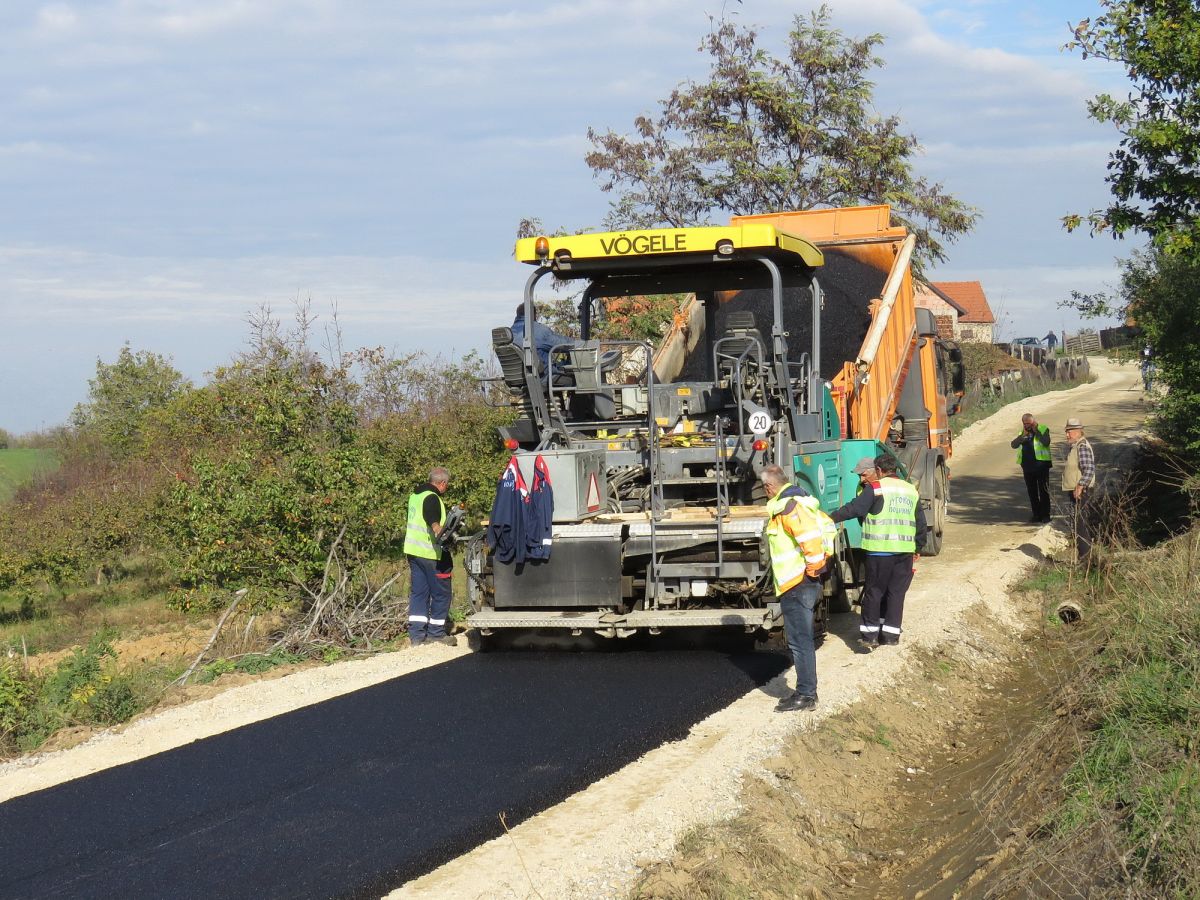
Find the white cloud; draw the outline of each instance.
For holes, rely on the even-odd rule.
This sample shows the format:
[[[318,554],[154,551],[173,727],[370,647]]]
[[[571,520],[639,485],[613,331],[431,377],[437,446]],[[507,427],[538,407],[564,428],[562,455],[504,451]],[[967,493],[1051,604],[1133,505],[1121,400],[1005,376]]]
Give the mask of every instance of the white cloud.
[[[181,35],[203,34],[246,24],[263,16],[263,8],[272,4],[245,0],[227,0],[223,3],[207,0],[201,9],[190,3],[171,12],[151,17],[150,21],[165,32]]]
[[[50,247],[0,247],[0,307],[7,320],[33,326],[80,319],[113,322],[237,322],[263,303],[278,305],[297,297],[311,297],[316,304],[336,303],[344,321],[353,324],[373,324],[395,328],[397,334],[426,330],[444,330],[448,321],[501,321],[508,312],[510,298],[519,294],[524,275],[512,261],[500,260],[488,263],[401,256],[251,257],[232,259],[175,259],[121,256]]]
[[[0,159],[7,158],[20,158],[80,162],[88,162],[94,158],[90,155],[59,144],[47,143],[36,141],[24,141],[4,145],[0,145]]]
[[[1103,164],[1113,144],[1108,141],[1076,141],[1044,144],[1030,143],[1016,143],[1000,146],[988,143],[981,144],[969,142],[970,135],[964,135],[964,143],[946,142],[924,145],[923,150],[927,158],[940,164],[954,161],[960,164],[965,160],[969,160],[972,166],[984,165],[995,166],[1018,166],[1026,171],[1029,167],[1053,163],[1077,166],[1081,164],[1097,168],[1099,177],[1103,175]]]
[[[65,31],[73,29],[78,23],[78,15],[71,7],[64,3],[54,3],[43,7],[38,11],[37,20],[39,27],[51,31]]]

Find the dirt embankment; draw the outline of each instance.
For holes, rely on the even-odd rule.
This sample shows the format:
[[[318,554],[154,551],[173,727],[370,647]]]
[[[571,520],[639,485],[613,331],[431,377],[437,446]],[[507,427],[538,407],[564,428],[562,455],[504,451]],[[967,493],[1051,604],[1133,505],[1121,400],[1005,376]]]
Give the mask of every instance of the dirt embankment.
[[[791,741],[743,785],[742,811],[730,821],[699,827],[684,837],[673,859],[651,867],[631,891],[634,898],[813,897],[953,897],[971,895],[1026,849],[1038,806],[1029,793],[1008,793],[1010,757],[1025,745],[1029,729],[1054,680],[1041,645],[1055,639],[1039,597],[1014,600],[1034,627],[1027,633],[1015,632],[980,608],[967,614],[975,637],[919,654],[899,683]]]

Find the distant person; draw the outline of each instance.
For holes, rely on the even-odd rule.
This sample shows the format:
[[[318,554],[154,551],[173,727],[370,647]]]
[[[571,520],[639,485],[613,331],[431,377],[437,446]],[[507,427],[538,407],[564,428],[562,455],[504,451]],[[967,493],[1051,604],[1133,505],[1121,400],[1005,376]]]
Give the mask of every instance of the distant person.
[[[1011,442],[1011,447],[1017,450],[1017,462],[1021,467],[1027,489],[1032,511],[1030,524],[1051,522],[1051,503],[1049,491],[1049,478],[1052,461],[1050,451],[1051,437],[1049,427],[1038,423],[1031,413],[1022,415],[1022,429]]]
[[[1052,353],[1058,343],[1058,339],[1055,333],[1051,330],[1043,339],[1046,345],[1047,350]]]
[[[770,517],[766,529],[770,551],[773,582],[784,620],[785,637],[796,669],[796,690],[780,701],[775,708],[778,712],[810,711],[816,708],[818,701],[814,625],[815,608],[821,597],[822,587],[820,579],[827,560],[820,522],[815,514],[816,500],[801,488],[791,485],[781,466],[772,464],[764,467],[760,476],[768,500],[767,511]]]
[[[448,488],[450,477],[446,468],[436,467],[430,471],[428,481],[411,494],[408,502],[406,530],[403,551],[409,564],[411,579],[408,630],[411,646],[419,646],[429,641],[455,646],[457,639],[448,633],[446,627],[451,601],[450,575],[452,568],[449,549],[441,545],[439,537],[446,522],[447,512],[442,496]]]
[[[576,344],[574,339],[557,333],[549,327],[537,321],[536,307],[533,312],[532,341],[536,352],[541,362],[543,377],[552,372],[559,374],[557,366],[552,366],[549,356],[551,349],[557,346]],[[515,318],[511,327],[514,342],[522,346],[526,328],[524,303],[517,305]]]
[[[1084,434],[1084,426],[1078,418],[1072,417],[1067,419],[1065,430],[1070,447],[1062,475],[1062,489],[1068,502],[1069,522],[1074,539],[1077,565],[1087,565],[1090,561],[1092,546],[1092,536],[1090,518],[1090,502],[1096,483],[1096,471],[1094,451]]]
[[[1140,366],[1144,389],[1144,391],[1148,393],[1152,390],[1155,371],[1155,365],[1153,349],[1151,345],[1146,344],[1141,351],[1140,356]]]
[[[876,646],[898,645],[900,639],[906,594],[913,578],[915,554],[924,543],[927,525],[917,488],[896,476],[897,465],[893,457],[884,453],[873,460],[863,459],[856,464],[853,471],[860,476],[860,492],[855,499],[829,514],[835,523],[856,517],[862,521],[862,548],[866,554],[866,581],[861,600],[861,617],[858,652],[870,653]]]

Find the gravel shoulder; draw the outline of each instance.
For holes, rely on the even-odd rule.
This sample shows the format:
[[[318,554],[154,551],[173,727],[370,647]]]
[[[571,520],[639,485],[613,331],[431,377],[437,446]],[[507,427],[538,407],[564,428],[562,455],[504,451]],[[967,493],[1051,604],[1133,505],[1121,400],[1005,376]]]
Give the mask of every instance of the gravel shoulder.
[[[1024,526],[1029,510],[1008,442],[1026,408],[1051,427],[1057,458],[1061,458],[1061,428],[1068,414],[1083,416],[1103,464],[1106,449],[1126,445],[1139,429],[1144,413],[1136,369],[1098,362],[1096,383],[1019,402],[972,426],[956,441],[952,469],[952,503],[945,548],[939,558],[922,561],[907,606],[904,643],[897,651],[857,656],[848,645],[857,627],[853,616],[835,616],[832,632],[818,655],[821,709],[808,716],[777,715],[772,706],[789,688],[786,678],[777,679],[696,725],[687,739],[660,747],[624,769],[392,894],[397,897],[623,897],[643,869],[670,855],[679,836],[696,824],[726,818],[738,811],[744,778],[755,773],[797,732],[818,729],[826,718],[871,698],[901,678],[917,653],[946,643],[975,641],[980,631],[970,623],[980,610],[1002,625],[1020,630],[1023,618],[1007,596],[1007,588],[1037,557],[1054,551],[1062,539],[1049,527]],[[160,752],[452,659],[468,650],[438,646],[305,670],[282,678],[239,686],[198,702],[147,715],[68,750],[40,754],[0,764],[0,802]]]

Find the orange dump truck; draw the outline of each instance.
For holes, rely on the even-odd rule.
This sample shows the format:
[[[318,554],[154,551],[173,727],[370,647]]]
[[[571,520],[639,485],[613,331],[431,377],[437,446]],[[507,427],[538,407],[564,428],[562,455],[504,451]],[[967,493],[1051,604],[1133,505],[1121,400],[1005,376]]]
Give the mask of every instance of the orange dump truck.
[[[897,457],[924,499],[930,529],[924,552],[929,555],[940,553],[949,491],[949,461],[953,451],[949,422],[963,393],[962,356],[956,344],[939,336],[932,312],[915,306],[911,262],[916,240],[904,227],[892,225],[889,206],[880,205],[733,217],[730,225],[766,224],[811,241],[824,255],[821,280],[823,302],[819,335],[813,336],[807,317],[788,322],[789,342],[811,347],[820,375],[825,379],[843,443],[841,466],[845,489],[856,483],[848,474],[855,461],[885,449]],[[722,327],[719,319],[703,304],[693,300],[687,303],[655,355],[655,371],[664,381],[677,377],[692,347],[701,344],[705,329]],[[734,310],[753,310],[763,297],[749,291],[723,293],[720,298],[725,317]],[[861,538],[856,522],[847,527],[849,545],[856,549]],[[815,487],[820,479],[814,474],[809,480]],[[804,474],[800,459],[796,474]]]

